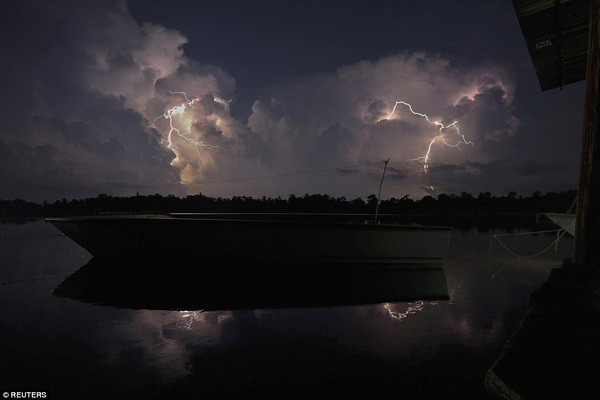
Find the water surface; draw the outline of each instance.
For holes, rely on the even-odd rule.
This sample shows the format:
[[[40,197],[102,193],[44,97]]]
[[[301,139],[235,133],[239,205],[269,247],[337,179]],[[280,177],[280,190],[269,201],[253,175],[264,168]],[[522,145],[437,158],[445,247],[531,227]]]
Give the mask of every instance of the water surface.
[[[42,220],[0,223],[0,342],[3,371],[1,387],[3,391],[45,391],[48,398],[314,398],[485,399],[484,376],[523,315],[530,295],[571,252],[572,238],[562,237],[558,246],[531,260],[515,257],[490,236],[507,232],[454,232],[448,257],[443,263],[448,299],[441,299],[430,292],[420,299],[413,294],[406,301],[383,301],[389,296],[393,300],[400,298],[384,291],[403,286],[390,281],[381,291],[369,284],[380,297],[341,296],[335,296],[332,301],[308,301],[304,293],[294,293],[286,304],[285,291],[258,304],[241,279],[228,280],[195,275],[179,281],[168,279],[176,270],[165,265],[163,286],[157,271],[139,277],[156,285],[137,302],[119,292],[136,289],[135,278],[104,289],[104,297],[84,300],[54,295],[52,291],[86,264],[98,267],[89,254]],[[549,246],[557,238],[555,233],[497,237],[507,248],[519,255],[532,255]],[[305,289],[326,287],[323,282],[300,280]],[[185,299],[203,299],[204,303],[185,302],[177,298],[177,292],[186,293]],[[329,279],[328,287],[335,292],[335,279]],[[205,302],[216,297],[222,302]],[[347,277],[342,282],[357,282]],[[197,285],[198,297],[192,296]]]

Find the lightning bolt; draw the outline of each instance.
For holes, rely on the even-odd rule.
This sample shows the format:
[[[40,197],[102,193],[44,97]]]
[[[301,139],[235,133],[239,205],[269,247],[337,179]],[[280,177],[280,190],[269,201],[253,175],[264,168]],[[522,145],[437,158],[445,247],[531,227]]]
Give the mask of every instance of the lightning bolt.
[[[168,143],[166,147],[171,150],[177,150],[178,147],[173,143],[173,135],[174,133],[194,146],[200,160],[204,162],[200,153],[199,148],[203,148],[209,150],[214,153],[215,149],[224,149],[223,147],[209,144],[195,138],[190,137],[191,129],[191,123],[190,128],[187,132],[181,132],[178,128],[174,126],[174,117],[179,115],[183,116],[188,108],[192,107],[196,103],[198,103],[200,99],[196,98],[190,100],[185,92],[179,91],[170,91],[170,95],[179,94],[183,95],[185,102],[177,106],[172,107],[165,113],[157,117],[152,121],[154,125],[158,119],[163,118],[168,119],[170,129],[164,140]],[[217,126],[220,121],[217,119]]]
[[[444,145],[461,150],[460,145],[462,144],[469,145],[473,145],[473,142],[467,140],[463,134],[462,135],[458,127],[458,121],[455,121],[448,125],[444,125],[442,122],[436,121],[431,121],[427,115],[423,113],[415,112],[410,104],[404,101],[396,101],[392,110],[388,116],[384,119],[390,120],[399,105],[405,105],[412,114],[424,118],[427,122],[436,127],[439,127],[438,133],[430,142],[426,154],[423,156],[406,160],[412,163],[416,161],[423,163],[424,172],[427,173],[429,169],[429,162],[433,144],[438,140],[442,140]],[[444,131],[450,129],[454,130],[459,139],[456,143],[453,144],[448,142]]]

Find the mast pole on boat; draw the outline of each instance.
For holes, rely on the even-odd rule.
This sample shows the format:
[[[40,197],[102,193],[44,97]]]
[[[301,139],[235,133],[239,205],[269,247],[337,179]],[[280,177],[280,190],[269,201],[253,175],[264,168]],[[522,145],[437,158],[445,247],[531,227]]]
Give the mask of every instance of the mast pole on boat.
[[[379,191],[377,199],[375,217],[376,222],[378,218],[378,208],[379,210],[381,192],[384,179],[387,166],[388,163],[390,159],[389,157],[387,160],[382,160],[383,164],[384,162],[384,167],[382,176],[379,187]]]

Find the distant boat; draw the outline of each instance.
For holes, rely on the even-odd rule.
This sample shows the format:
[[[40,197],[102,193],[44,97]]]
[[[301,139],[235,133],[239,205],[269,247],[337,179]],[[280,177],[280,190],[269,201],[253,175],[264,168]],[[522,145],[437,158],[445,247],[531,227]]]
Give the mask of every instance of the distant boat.
[[[396,224],[392,222],[367,222],[362,215],[320,214],[204,214],[143,215],[74,217],[45,219],[94,256],[135,256],[169,255],[176,257],[194,257],[198,259],[277,260],[295,262],[324,262],[366,264],[420,264],[439,263],[446,255],[450,240],[452,228],[448,227]]]
[[[546,216],[562,229],[566,230],[570,234],[575,237],[576,214],[564,213],[544,213],[545,217]]]

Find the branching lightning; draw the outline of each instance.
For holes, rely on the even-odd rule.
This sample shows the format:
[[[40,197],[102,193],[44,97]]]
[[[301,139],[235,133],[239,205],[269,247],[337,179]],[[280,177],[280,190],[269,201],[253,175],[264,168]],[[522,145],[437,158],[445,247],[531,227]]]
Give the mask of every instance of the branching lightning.
[[[429,162],[433,144],[438,140],[442,140],[444,145],[461,150],[460,144],[471,145],[474,143],[466,139],[464,135],[460,133],[458,126],[458,121],[455,121],[448,125],[444,125],[442,122],[436,121],[432,122],[427,115],[423,113],[415,112],[409,103],[402,101],[396,101],[392,110],[386,118],[388,121],[396,111],[397,107],[400,105],[406,106],[412,114],[425,118],[427,122],[439,128],[438,133],[430,142],[426,154],[423,156],[407,160],[411,163],[417,161],[422,163],[423,165],[424,172],[427,173],[429,169]],[[453,144],[448,142],[445,131],[449,129],[453,129],[458,137],[459,140]]]
[[[197,138],[193,138],[189,136],[191,133],[191,123],[189,129],[185,132],[182,133],[181,130],[174,126],[174,116],[183,116],[185,113],[187,108],[191,107],[201,99],[196,98],[190,100],[187,96],[185,92],[179,91],[170,91],[170,94],[180,94],[184,96],[185,102],[177,106],[172,107],[165,113],[157,117],[153,120],[153,125],[160,118],[168,119],[170,128],[165,140],[167,143],[167,148],[173,150],[177,150],[178,147],[173,143],[173,132],[194,146],[200,160],[203,161],[198,148],[203,148],[209,150],[214,153],[214,149],[224,149],[221,146],[208,144]],[[219,120],[215,121],[218,125]]]

